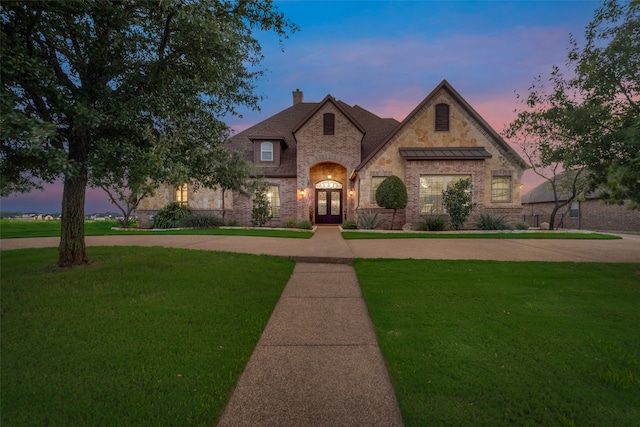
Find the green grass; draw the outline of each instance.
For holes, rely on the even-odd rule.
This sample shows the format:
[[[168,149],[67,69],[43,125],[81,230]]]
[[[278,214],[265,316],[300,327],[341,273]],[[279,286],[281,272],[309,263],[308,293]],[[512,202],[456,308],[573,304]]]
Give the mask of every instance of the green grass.
[[[264,228],[264,229],[192,229],[157,231],[133,230],[112,230],[119,225],[114,221],[86,221],[85,226],[85,236],[128,235],[138,233],[145,233],[145,235],[230,235],[296,238],[310,238],[314,235],[312,231],[301,231]],[[60,236],[60,221],[0,220],[0,238],[56,237]]]
[[[341,236],[345,239],[406,239],[437,238],[460,239],[573,239],[600,240],[621,239],[620,236],[598,233],[553,232],[522,232],[500,233],[491,232],[481,233],[458,233],[436,232],[414,233],[404,233],[400,232],[392,233],[343,231]]]
[[[396,392],[406,426],[424,426],[592,425],[632,426],[640,421],[640,264],[555,263],[470,261],[388,260],[357,260],[354,264]]]
[[[89,248],[92,264],[71,269],[59,269],[51,263],[56,257],[56,249],[31,249],[1,252],[1,391],[2,401],[0,416],[3,425],[214,425],[253,349],[293,269],[294,261],[270,257],[175,249],[129,247],[125,248]]]

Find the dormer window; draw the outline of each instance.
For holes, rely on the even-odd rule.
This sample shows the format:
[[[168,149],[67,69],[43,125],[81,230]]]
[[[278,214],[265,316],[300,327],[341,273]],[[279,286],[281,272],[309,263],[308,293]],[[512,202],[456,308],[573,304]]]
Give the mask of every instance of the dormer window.
[[[323,134],[326,135],[334,135],[335,131],[335,115],[332,113],[325,113],[323,116]]]
[[[450,116],[449,105],[444,103],[440,103],[435,106],[435,131],[450,131]]]
[[[260,157],[261,161],[273,161],[273,143],[271,142],[262,142],[261,145],[260,154],[261,152]]]

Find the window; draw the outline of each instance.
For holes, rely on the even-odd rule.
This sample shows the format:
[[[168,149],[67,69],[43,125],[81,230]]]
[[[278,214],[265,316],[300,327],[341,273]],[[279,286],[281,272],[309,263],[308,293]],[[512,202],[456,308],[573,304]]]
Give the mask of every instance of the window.
[[[323,134],[326,135],[334,135],[335,129],[335,117],[333,113],[325,113],[323,116]]]
[[[266,195],[269,206],[270,213],[272,218],[280,218],[280,202],[279,185],[269,185]]]
[[[271,142],[262,142],[261,145],[261,158],[260,156],[261,161],[273,161],[273,143]]]
[[[569,215],[570,218],[578,218],[579,216],[579,202],[575,201],[572,201],[570,206]]]
[[[435,106],[435,131],[449,131],[449,104],[440,103]]]
[[[371,196],[371,200],[372,202],[376,202],[376,193],[377,189],[382,182],[383,181],[388,177],[384,176],[373,176],[371,179],[371,189],[372,191]]]
[[[491,202],[509,202],[511,199],[511,176],[493,176],[491,183]]]
[[[188,203],[188,193],[187,188],[188,190],[187,183],[174,187],[174,201],[177,203],[181,205],[187,205]]]
[[[419,194],[420,212],[422,214],[442,214],[447,212],[444,209],[442,201],[443,197],[443,192],[449,184],[465,178],[470,178],[470,176],[464,175],[424,175],[420,177],[420,190]]]

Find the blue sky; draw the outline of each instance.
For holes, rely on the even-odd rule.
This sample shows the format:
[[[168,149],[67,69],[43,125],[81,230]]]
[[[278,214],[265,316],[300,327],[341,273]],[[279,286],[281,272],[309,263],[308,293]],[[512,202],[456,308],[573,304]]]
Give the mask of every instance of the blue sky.
[[[320,101],[328,94],[351,105],[358,105],[382,117],[405,118],[444,78],[500,133],[515,116],[514,109],[518,107],[516,93],[525,94],[537,74],[550,72],[552,65],[565,65],[570,33],[580,40],[600,3],[593,1],[550,1],[275,1],[276,7],[301,28],[281,43],[275,34],[265,33],[259,36],[265,58],[262,65],[269,71],[257,82],[256,93],[264,98],[259,112],[240,109],[243,118],[231,117],[225,120],[233,129],[240,131],[292,105],[292,92],[299,87],[308,103]],[[1,199],[0,210],[55,212],[60,210],[61,186],[48,186],[46,191]],[[88,191],[86,212],[115,211],[103,191]],[[539,182],[528,172],[525,176],[525,192]]]

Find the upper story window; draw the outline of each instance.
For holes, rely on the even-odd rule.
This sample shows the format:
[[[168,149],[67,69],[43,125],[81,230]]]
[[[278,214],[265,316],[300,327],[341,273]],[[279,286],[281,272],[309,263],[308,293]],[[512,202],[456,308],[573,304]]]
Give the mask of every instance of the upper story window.
[[[186,182],[185,184],[179,185],[174,188],[174,201],[179,204],[182,205],[187,205],[188,203],[188,188]]]
[[[334,135],[335,133],[335,115],[332,113],[325,113],[323,116],[323,134],[326,135]]]
[[[271,142],[263,142],[261,143],[260,156],[260,160],[263,161],[273,161],[273,143]]]
[[[448,104],[440,103],[435,106],[435,131],[450,131],[450,113]]]

